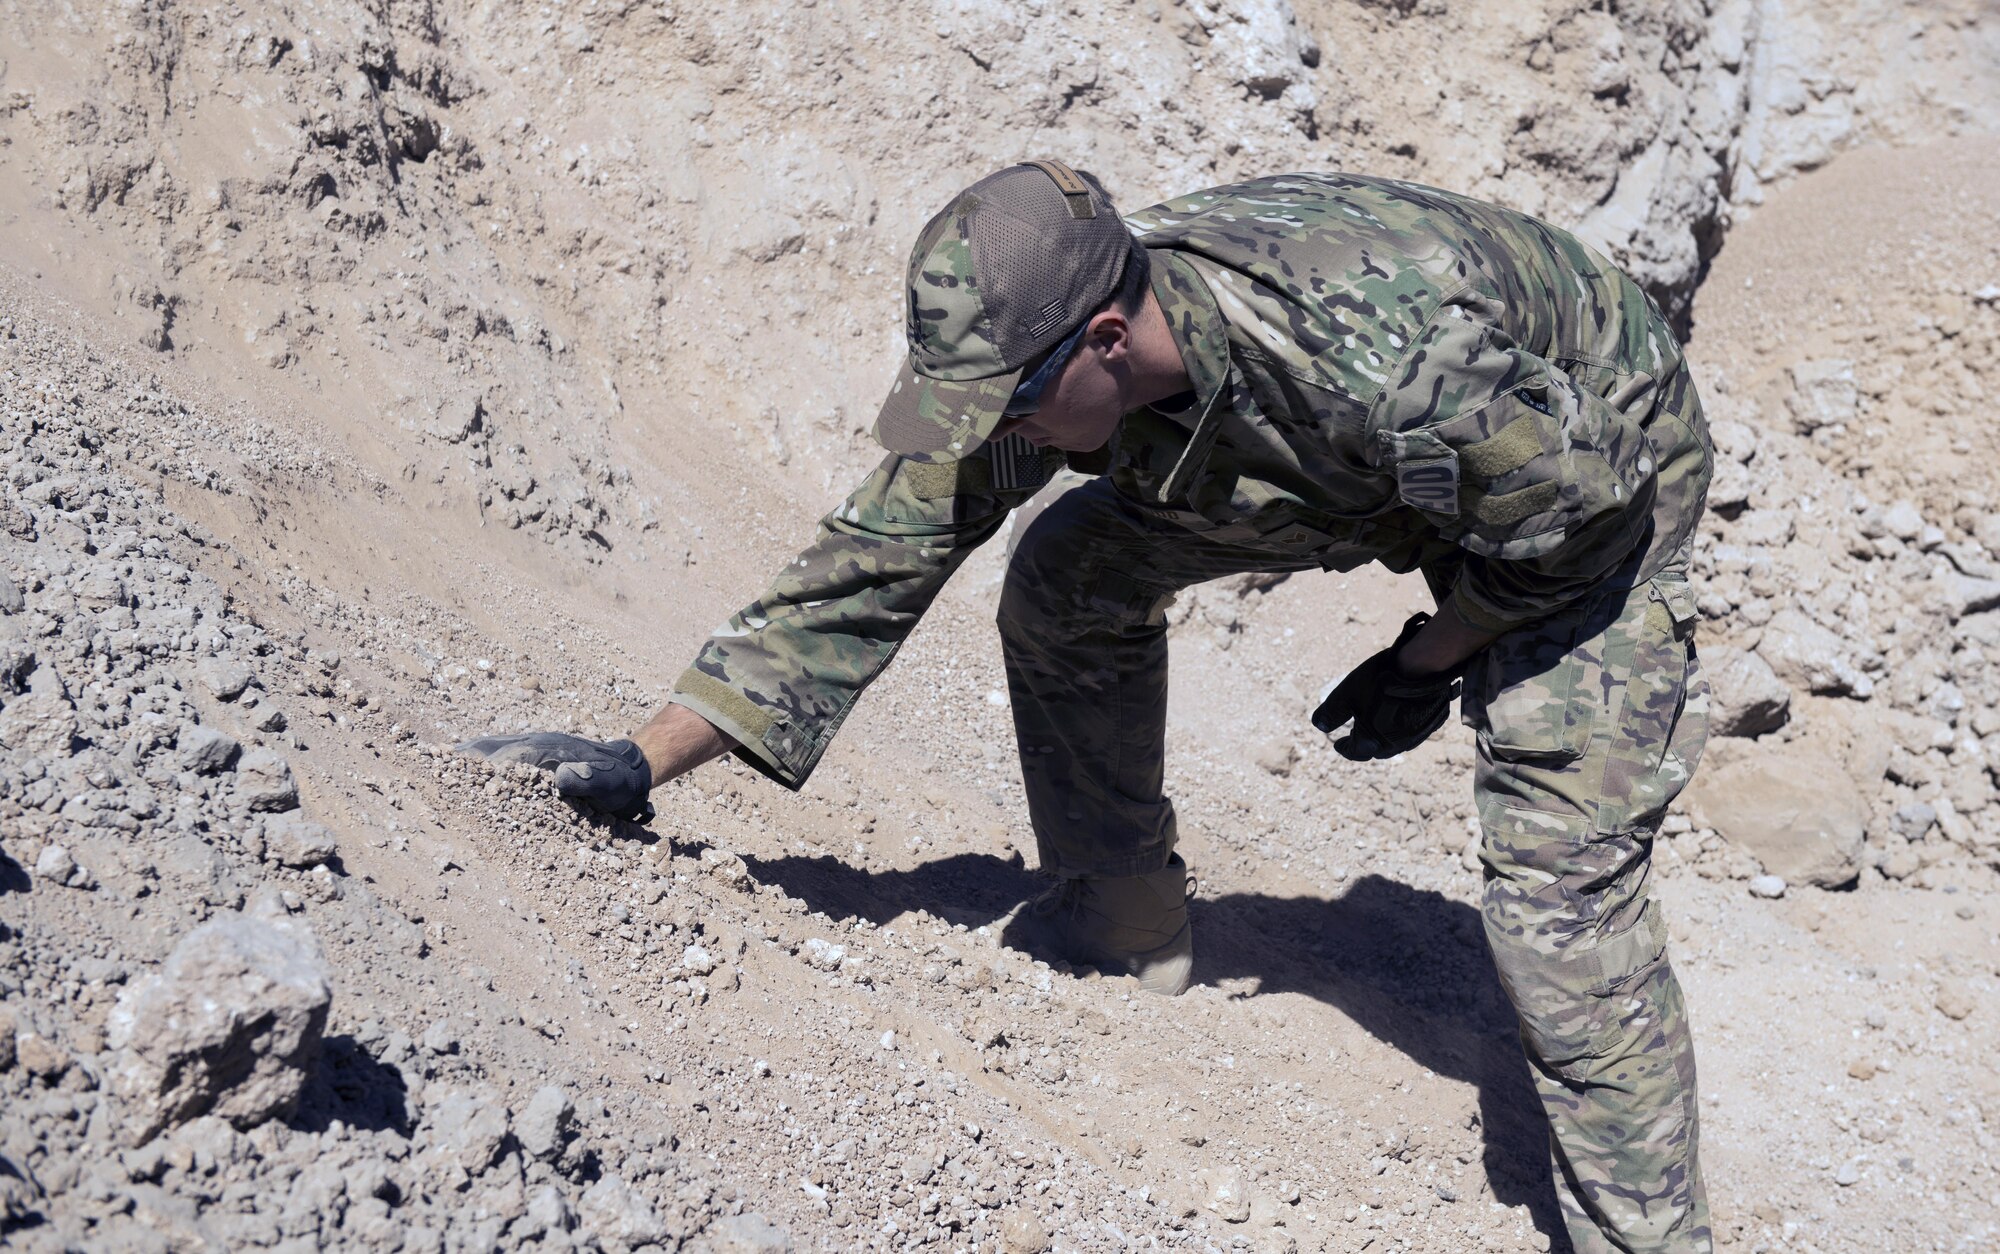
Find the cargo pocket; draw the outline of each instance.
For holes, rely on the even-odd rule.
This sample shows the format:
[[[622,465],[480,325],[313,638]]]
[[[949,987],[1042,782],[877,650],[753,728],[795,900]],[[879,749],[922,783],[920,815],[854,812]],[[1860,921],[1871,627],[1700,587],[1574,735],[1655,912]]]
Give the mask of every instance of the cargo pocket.
[[[1520,1019],[1524,1043],[1540,1062],[1573,1085],[1588,1082],[1595,1062],[1627,1046],[1633,1027],[1628,1016],[1648,1013],[1642,985],[1665,961],[1667,932],[1657,902],[1648,901],[1636,923],[1622,933],[1602,938],[1579,937],[1553,954],[1490,932],[1500,979]],[[1643,1004],[1635,1011],[1631,1003],[1636,999]]]
[[[1149,628],[1164,625],[1167,610],[1175,599],[1175,594],[1140,582],[1108,564],[1101,569],[1086,593],[1085,600],[1089,610],[1130,628]]]
[[[1474,728],[1485,751],[1499,761],[1559,764],[1577,761],[1589,748],[1602,699],[1593,680],[1603,669],[1579,649],[1605,601],[1601,593],[1560,614],[1501,636],[1482,652],[1467,673],[1464,721]]]
[[[1611,832],[1648,829],[1657,823],[1688,781],[1706,743],[1709,693],[1695,654],[1696,603],[1686,572],[1672,569],[1655,577],[1647,586],[1643,621],[1634,625],[1630,668],[1617,726],[1607,750],[1607,765],[1599,817],[1600,829]]]

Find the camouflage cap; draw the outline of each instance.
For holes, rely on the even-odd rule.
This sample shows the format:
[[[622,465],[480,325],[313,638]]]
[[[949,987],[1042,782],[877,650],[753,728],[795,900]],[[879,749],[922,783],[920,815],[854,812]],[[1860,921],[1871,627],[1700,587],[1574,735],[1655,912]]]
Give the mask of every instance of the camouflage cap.
[[[912,252],[908,274],[907,336],[910,352],[877,418],[876,439],[890,451],[925,460],[955,460],[969,453],[995,429],[1028,361],[1059,342],[1114,292],[1134,242],[1101,185],[1058,161],[1041,160],[1008,167],[967,187],[926,224]]]

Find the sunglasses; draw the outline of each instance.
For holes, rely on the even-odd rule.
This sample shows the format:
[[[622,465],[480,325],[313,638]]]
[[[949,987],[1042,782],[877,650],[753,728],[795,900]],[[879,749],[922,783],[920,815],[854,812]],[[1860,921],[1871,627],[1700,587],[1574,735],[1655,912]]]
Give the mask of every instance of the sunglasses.
[[[1016,418],[1030,416],[1038,412],[1042,394],[1048,385],[1060,372],[1079,344],[1090,323],[1088,318],[1062,341],[1046,352],[1041,361],[1016,388],[1003,410],[1003,416]]]

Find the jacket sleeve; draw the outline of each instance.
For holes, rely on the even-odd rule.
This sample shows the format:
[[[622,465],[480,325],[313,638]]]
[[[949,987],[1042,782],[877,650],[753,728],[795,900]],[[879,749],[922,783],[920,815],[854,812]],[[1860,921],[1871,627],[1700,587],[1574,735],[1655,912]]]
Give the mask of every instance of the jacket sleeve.
[[[1012,491],[994,491],[985,458],[930,465],[890,456],[821,524],[816,538],[776,577],[766,592],[717,630],[677,681],[669,700],[694,710],[738,742],[737,756],[788,788],[802,787],[860,694],[886,666],[955,570],[1040,483]]]
[[[1487,630],[1503,631],[1561,610],[1611,573],[1644,542],[1658,476],[1647,434],[1639,422],[1553,364],[1516,346],[1496,324],[1494,302],[1469,290],[1447,299],[1406,351],[1370,410],[1368,435],[1379,468],[1394,475],[1400,500],[1422,513],[1469,556],[1450,598],[1464,621]]]

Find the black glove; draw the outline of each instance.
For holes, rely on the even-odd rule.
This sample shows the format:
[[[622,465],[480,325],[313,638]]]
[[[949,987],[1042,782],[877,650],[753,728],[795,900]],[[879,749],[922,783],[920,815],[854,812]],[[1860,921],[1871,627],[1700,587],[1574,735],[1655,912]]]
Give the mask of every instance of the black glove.
[[[562,733],[532,732],[513,735],[482,737],[456,746],[457,751],[480,756],[496,762],[527,763],[553,772],[558,792],[597,811],[642,823],[654,813],[647,797],[652,785],[652,771],[640,747],[629,739],[606,743]]]
[[[1335,750],[1350,760],[1361,761],[1393,757],[1421,744],[1448,719],[1451,702],[1460,694],[1460,668],[1420,677],[1403,674],[1396,659],[1402,647],[1429,621],[1429,616],[1420,613],[1410,618],[1393,644],[1362,662],[1335,686],[1312,714],[1313,725],[1329,736],[1352,719],[1354,729],[1334,742]]]

